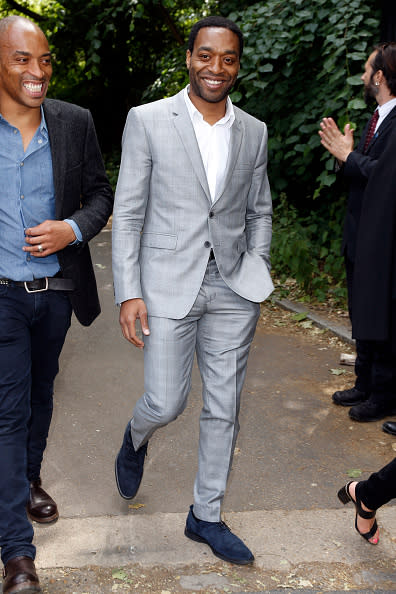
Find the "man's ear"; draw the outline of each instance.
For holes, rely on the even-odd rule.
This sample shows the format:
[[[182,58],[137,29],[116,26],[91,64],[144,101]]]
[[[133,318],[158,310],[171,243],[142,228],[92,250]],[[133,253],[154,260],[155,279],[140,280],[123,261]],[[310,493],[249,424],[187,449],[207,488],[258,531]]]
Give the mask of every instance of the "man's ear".
[[[375,74],[374,77],[375,81],[379,83],[380,85],[385,79],[384,74],[382,70],[378,70]]]
[[[187,50],[186,53],[186,66],[188,70],[190,68],[191,54],[190,50]]]

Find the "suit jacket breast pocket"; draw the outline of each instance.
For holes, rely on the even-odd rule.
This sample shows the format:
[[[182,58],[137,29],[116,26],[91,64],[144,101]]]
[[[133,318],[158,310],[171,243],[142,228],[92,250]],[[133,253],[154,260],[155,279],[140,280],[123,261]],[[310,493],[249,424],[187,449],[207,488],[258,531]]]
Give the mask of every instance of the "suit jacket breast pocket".
[[[155,248],[160,249],[175,250],[177,243],[177,236],[172,234],[159,233],[149,232],[142,232],[140,244],[143,247]]]
[[[247,164],[246,165],[242,164],[234,168],[233,175],[233,183],[239,183],[245,186],[251,184],[253,173],[253,167]]]

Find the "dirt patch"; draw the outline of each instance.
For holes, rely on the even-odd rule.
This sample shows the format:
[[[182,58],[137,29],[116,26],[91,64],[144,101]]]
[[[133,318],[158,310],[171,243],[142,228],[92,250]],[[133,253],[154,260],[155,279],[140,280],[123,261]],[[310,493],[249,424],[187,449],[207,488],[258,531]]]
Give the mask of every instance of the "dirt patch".
[[[261,305],[261,313],[259,322],[259,326],[268,333],[283,335],[294,335],[305,336],[312,344],[312,340],[338,348],[343,352],[354,353],[354,347],[334,335],[331,331],[320,328],[312,321],[301,315],[292,312],[281,307],[275,303],[275,300],[268,300]],[[323,319],[338,325],[342,325],[349,330],[350,326],[348,314],[345,310],[337,309],[328,304],[323,304],[319,305],[306,306],[307,311],[315,313]]]
[[[369,572],[364,564],[351,567],[335,563],[303,564],[283,572],[265,571],[253,567],[242,567],[221,563],[183,567],[174,570],[160,567],[148,568],[137,566],[114,568],[87,567],[82,569],[47,569],[40,572],[43,594],[109,594],[115,592],[136,592],[140,594],[171,594],[193,592],[199,592],[207,594],[228,593],[290,591],[319,592],[353,590],[373,591],[378,589],[394,591],[394,574],[396,562],[370,562]]]

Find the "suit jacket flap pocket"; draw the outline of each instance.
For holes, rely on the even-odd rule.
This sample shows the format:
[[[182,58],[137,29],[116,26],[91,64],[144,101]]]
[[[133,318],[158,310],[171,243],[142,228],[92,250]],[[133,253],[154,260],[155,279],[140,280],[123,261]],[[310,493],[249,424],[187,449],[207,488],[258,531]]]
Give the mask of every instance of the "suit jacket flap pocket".
[[[176,249],[177,237],[176,235],[158,233],[148,232],[143,232],[141,236],[141,246],[155,248],[165,249],[172,250]]]

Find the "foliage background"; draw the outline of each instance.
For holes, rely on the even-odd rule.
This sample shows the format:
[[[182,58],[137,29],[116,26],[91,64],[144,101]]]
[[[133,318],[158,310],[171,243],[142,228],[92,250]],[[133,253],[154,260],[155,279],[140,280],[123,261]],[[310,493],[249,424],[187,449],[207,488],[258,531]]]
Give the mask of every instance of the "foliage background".
[[[322,117],[332,115],[342,128],[348,120],[355,123],[358,131],[362,129],[369,112],[362,99],[362,83],[360,79],[364,63],[375,44],[380,41],[380,17],[389,0],[364,0],[263,0],[256,2],[245,0],[189,0],[69,0],[0,0],[0,16],[19,12],[36,20],[48,37],[56,58],[50,95],[86,106],[92,111],[112,179],[116,179],[121,134],[127,112],[131,106],[173,94],[187,82],[185,63],[185,44],[191,24],[204,15],[220,13],[236,21],[244,32],[245,46],[240,76],[231,98],[236,104],[267,123],[269,131],[269,173],[274,201],[274,234],[272,252],[273,270],[279,278],[295,277],[306,295],[319,299],[331,296],[337,301],[345,299],[344,274],[340,250],[345,202],[345,189],[336,179],[333,169],[333,159],[322,149],[317,132]]]

